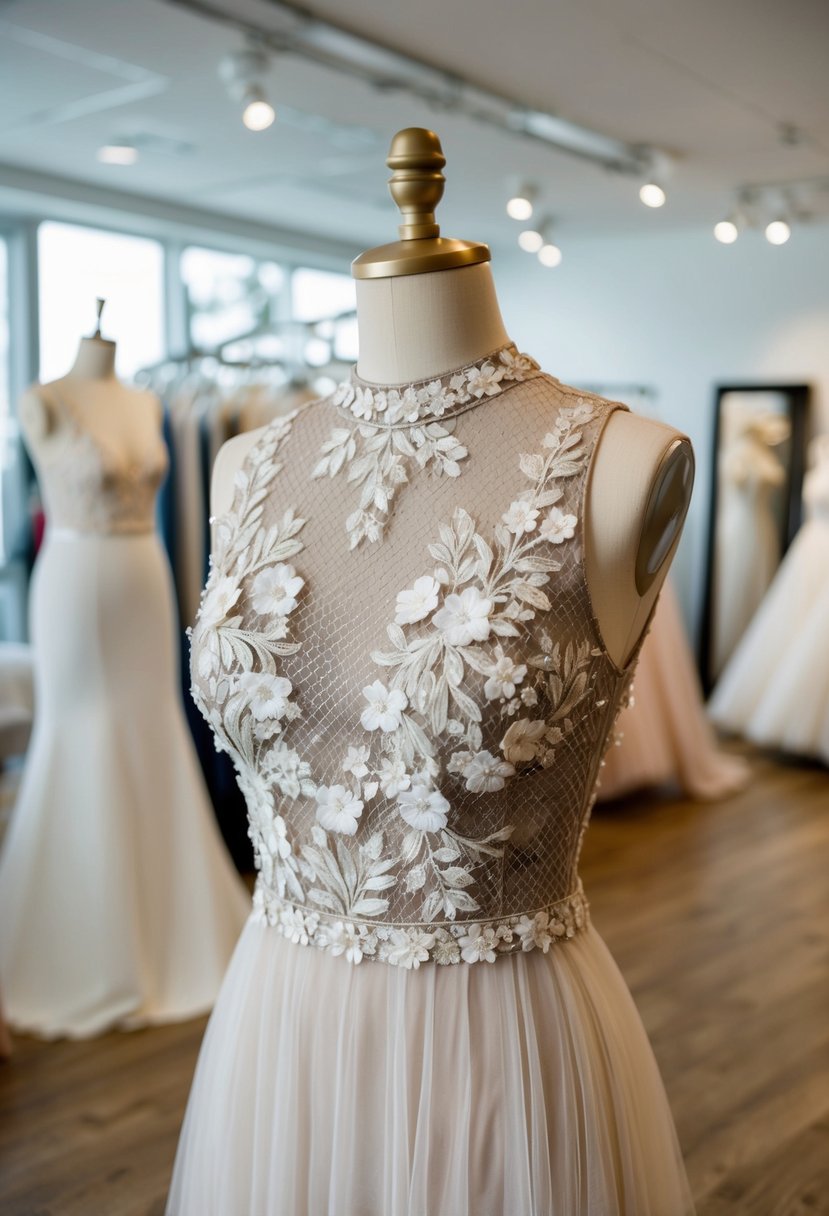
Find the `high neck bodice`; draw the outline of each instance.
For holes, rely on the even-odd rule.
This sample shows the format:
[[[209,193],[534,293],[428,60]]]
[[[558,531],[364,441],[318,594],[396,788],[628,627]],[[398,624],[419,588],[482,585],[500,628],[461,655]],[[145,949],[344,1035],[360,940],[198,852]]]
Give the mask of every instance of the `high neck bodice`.
[[[252,450],[237,478],[233,509],[216,522],[217,548],[193,637],[194,696],[236,765],[247,802],[259,873],[256,902],[261,918],[289,937],[359,961],[364,956],[407,967],[426,962],[490,962],[515,950],[547,949],[581,930],[587,909],[578,881],[578,857],[601,757],[632,670],[615,666],[602,642],[593,614],[584,566],[584,503],[593,455],[603,424],[617,406],[568,388],[539,372],[534,361],[508,348],[469,368],[412,386],[368,386],[353,378],[330,398],[273,422]]]

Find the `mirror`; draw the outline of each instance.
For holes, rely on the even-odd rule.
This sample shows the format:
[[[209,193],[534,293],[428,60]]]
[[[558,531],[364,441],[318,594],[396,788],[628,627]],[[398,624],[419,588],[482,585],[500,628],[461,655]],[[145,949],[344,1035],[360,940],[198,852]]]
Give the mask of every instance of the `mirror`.
[[[705,594],[701,636],[701,674],[706,692],[712,688],[756,612],[801,521],[801,502],[809,389],[808,385],[738,385],[717,387],[715,399],[715,416]]]

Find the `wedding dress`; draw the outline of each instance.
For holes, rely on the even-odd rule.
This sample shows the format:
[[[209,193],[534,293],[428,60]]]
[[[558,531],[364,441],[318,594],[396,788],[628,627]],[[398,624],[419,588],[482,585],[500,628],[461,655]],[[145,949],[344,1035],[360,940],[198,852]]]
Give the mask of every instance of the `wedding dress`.
[[[649,1043],[623,980],[591,923],[576,868],[601,755],[631,674],[608,656],[592,614],[583,563],[583,502],[596,440],[615,406],[566,388],[510,346],[458,372],[419,384],[385,388],[352,379],[328,398],[273,421],[236,476],[234,506],[216,522],[218,543],[192,640],[193,691],[244,787],[259,872],[253,905],[206,1033],[186,1115],[167,1211],[174,1216],[579,1216],[679,1216],[692,1210],[669,1108]]]
[[[621,797],[636,790],[673,784],[690,799],[713,800],[729,797],[745,786],[751,773],[745,760],[721,751],[705,712],[702,691],[684,628],[677,598],[669,578],[663,587],[648,636],[643,643],[636,668],[635,695],[620,714],[615,732],[618,746],[608,748],[597,794],[600,802]]]
[[[786,554],[762,604],[716,686],[709,707],[711,718],[721,727],[764,745],[829,761],[829,436],[814,441],[815,463],[804,480],[803,498],[807,517]]]
[[[154,502],[167,465],[161,437],[144,462],[130,464],[78,422],[67,403],[62,403],[64,423],[36,455],[50,526],[31,581],[31,623],[36,667],[35,724],[19,794],[0,858],[0,982],[10,1025],[45,1036],[88,1036],[122,1024],[135,1025],[191,1017],[210,1008],[248,908],[246,893],[223,848],[187,729],[177,686],[178,663],[169,565],[154,531]]]

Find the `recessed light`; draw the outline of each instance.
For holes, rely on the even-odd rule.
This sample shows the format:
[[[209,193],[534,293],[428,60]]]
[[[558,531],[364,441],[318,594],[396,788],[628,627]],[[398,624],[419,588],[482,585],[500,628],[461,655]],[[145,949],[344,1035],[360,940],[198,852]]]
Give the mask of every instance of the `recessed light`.
[[[124,141],[119,141],[101,146],[96,153],[98,161],[105,164],[123,166],[133,165],[138,159],[138,150],[134,145]]]

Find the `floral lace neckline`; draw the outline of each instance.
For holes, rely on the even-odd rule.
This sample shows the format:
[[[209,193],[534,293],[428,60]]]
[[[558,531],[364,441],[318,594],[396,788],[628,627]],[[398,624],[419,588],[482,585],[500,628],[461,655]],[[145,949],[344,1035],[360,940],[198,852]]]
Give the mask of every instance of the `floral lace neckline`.
[[[336,388],[331,398],[333,403],[363,423],[386,428],[412,426],[433,419],[444,419],[463,412],[480,402],[497,395],[510,385],[540,374],[539,364],[511,343],[467,366],[447,372],[441,376],[398,385],[379,385],[362,380],[353,367],[350,377]]]

